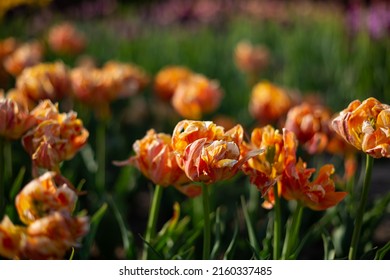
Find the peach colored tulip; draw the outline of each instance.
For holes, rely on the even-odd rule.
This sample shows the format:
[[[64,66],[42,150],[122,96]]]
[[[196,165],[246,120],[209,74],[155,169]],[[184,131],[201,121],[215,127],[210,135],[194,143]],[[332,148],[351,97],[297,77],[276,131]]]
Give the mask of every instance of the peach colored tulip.
[[[376,99],[371,97],[362,102],[358,100],[351,102],[347,108],[339,113],[339,114],[332,122],[333,129],[349,143],[358,149],[366,153],[375,158],[390,157],[390,106],[382,103]]]
[[[23,240],[25,236],[26,228],[14,225],[8,216],[4,216],[0,224],[0,255],[6,258],[11,259],[17,259],[20,254],[20,245]]]
[[[270,54],[268,49],[264,46],[260,45],[253,45],[247,41],[240,41],[236,46],[234,52],[234,58],[237,68],[244,72],[251,74],[255,74],[264,69],[269,65],[270,58]]]
[[[12,99],[2,97],[1,91],[0,94],[0,136],[5,138],[15,140],[19,139],[31,128],[35,125],[36,121],[34,117],[30,114],[28,110],[18,103]]]
[[[24,69],[32,66],[36,65],[42,61],[44,49],[41,43],[37,41],[26,43],[18,47],[15,51],[8,55],[4,61],[4,68],[11,74],[16,77],[21,74]]]

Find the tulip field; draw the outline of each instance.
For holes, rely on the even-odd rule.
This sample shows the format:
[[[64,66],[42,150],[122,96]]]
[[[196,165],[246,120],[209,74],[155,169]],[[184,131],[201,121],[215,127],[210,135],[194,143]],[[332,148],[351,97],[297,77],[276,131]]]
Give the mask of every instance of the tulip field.
[[[0,4],[0,259],[121,260],[259,260],[381,260],[390,258],[390,99],[390,4],[378,1],[363,5],[356,1],[260,1],[202,0],[134,1],[114,0],[78,1],[43,0],[8,0]]]

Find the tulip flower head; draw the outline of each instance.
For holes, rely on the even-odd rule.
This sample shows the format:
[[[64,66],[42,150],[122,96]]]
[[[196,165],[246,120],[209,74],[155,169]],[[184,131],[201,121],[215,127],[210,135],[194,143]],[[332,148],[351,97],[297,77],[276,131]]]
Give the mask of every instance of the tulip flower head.
[[[249,110],[250,114],[262,124],[272,123],[277,121],[285,115],[292,106],[292,100],[288,94],[287,91],[275,85],[265,81],[256,84],[253,88],[251,94],[249,106]]]
[[[12,99],[3,97],[0,91],[0,136],[8,139],[15,140],[19,139],[31,128],[35,125],[36,121],[34,117],[29,113],[28,109]]]
[[[47,99],[54,101],[58,101],[71,93],[70,80],[67,67],[61,62],[56,62],[54,63],[44,63],[25,69],[17,79],[16,84],[18,90],[32,100],[36,102]]]
[[[156,75],[154,83],[154,91],[161,99],[166,100],[170,100],[174,94],[179,84],[183,81],[189,78],[193,73],[188,68],[181,66],[167,66],[159,71]]]
[[[21,74],[24,69],[38,64],[42,61],[43,53],[43,46],[37,40],[32,42],[26,43],[20,46],[14,51],[9,55],[8,55],[4,61],[4,68],[11,74],[16,77]]]
[[[172,98],[172,103],[173,107],[179,115],[185,118],[198,120],[202,118],[203,115],[214,112],[219,106],[223,96],[223,92],[217,82],[208,79],[202,75],[195,75],[195,74],[183,81],[178,85]]]
[[[351,102],[347,108],[340,112],[338,116],[332,120],[332,127],[344,140],[358,149],[366,153],[375,158],[390,157],[390,105],[380,103],[377,99],[370,97],[362,102],[358,100]]]
[[[74,209],[77,197],[76,194],[71,187],[65,184],[57,186],[55,179],[56,174],[53,172],[48,172],[33,180],[27,184],[17,196],[15,202],[19,216],[22,222],[26,224],[30,224],[54,211],[63,211],[71,213]]]
[[[261,128],[255,128],[252,132],[250,144],[244,142],[242,146],[242,153],[244,156],[251,151],[258,149],[263,149],[264,152],[248,160],[242,167],[243,172],[250,176],[250,180],[260,191],[263,197],[272,204],[271,195],[272,189],[271,187],[276,184],[285,169],[288,168],[295,164],[295,157],[297,146],[297,141],[293,133],[283,128],[283,133],[269,125]]]
[[[237,125],[229,131],[225,132],[223,127],[218,126],[209,121],[197,121],[185,120],[178,123],[174,130],[172,140],[172,145],[177,157],[178,164],[192,181],[210,184],[221,180],[228,179],[235,175],[244,162],[254,155],[250,154],[245,158],[240,158],[240,146],[243,139],[243,129],[241,125]]]
[[[72,111],[68,113],[59,113],[53,110],[54,105],[48,100],[46,100],[36,107],[31,113],[39,118],[46,115],[47,119],[39,120],[37,126],[31,130],[23,137],[22,142],[24,148],[31,156],[35,167],[39,167],[59,172],[59,165],[62,161],[71,159],[86,143],[89,135],[88,131],[84,128],[81,120],[77,118],[77,114]]]
[[[0,224],[0,255],[6,258],[11,259],[17,258],[20,254],[20,245],[24,238],[26,230],[22,227],[14,225],[8,216],[4,216],[4,217]]]
[[[234,57],[236,65],[240,70],[246,73],[251,74],[255,74],[264,69],[269,65],[270,55],[269,51],[265,46],[259,45],[253,45],[247,41],[240,41],[237,45],[234,52]]]
[[[75,55],[81,53],[85,49],[86,41],[84,34],[77,30],[75,26],[69,22],[65,22],[54,26],[49,30],[48,39],[48,43],[50,48],[55,52],[60,54],[64,54]]]

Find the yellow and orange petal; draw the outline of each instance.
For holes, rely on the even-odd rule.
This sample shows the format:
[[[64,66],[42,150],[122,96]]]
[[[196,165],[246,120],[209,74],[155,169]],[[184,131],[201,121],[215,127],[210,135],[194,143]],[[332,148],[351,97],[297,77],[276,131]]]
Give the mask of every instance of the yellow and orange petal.
[[[56,174],[53,172],[47,172],[27,184],[17,196],[15,202],[16,207],[21,221],[26,224],[30,224],[39,219],[55,211],[64,211],[70,213],[73,211],[76,202],[77,196],[71,187],[65,184],[61,185],[57,185],[55,180]]]
[[[10,259],[18,259],[20,254],[20,247],[23,242],[25,238],[26,233],[24,227],[15,226],[9,218],[8,216],[4,216],[4,217],[0,224],[0,256]]]
[[[276,122],[286,115],[289,109],[291,108],[293,104],[292,100],[287,91],[282,88],[267,81],[263,81],[255,85],[252,90],[251,97],[250,95],[249,110],[250,114],[262,124],[272,123]]]
[[[325,165],[320,169],[316,178],[312,181],[309,180],[312,175],[316,170],[313,168],[308,169],[303,161],[299,160],[293,172],[286,171],[283,175],[281,180],[282,192],[283,197],[288,200],[296,200],[303,205],[313,210],[322,211],[334,206],[341,202],[347,194],[346,192],[337,192],[335,189],[335,185],[331,176],[334,172],[334,166],[330,164]]]
[[[166,66],[157,73],[154,82],[154,91],[161,99],[166,100],[170,100],[175,93],[176,89],[181,82],[187,79],[193,74],[192,71],[185,67],[181,66]]]
[[[69,22],[65,22],[54,26],[49,30],[48,39],[48,43],[50,48],[55,52],[60,54],[64,54],[75,55],[81,53],[85,48],[86,44],[86,40],[85,35],[78,30],[74,25]]]
[[[175,91],[171,101],[173,107],[179,115],[185,118],[198,120],[202,118],[203,115],[214,112],[219,106],[223,96],[223,92],[219,85],[216,81],[210,80],[202,75],[195,74],[180,82]]]
[[[70,79],[68,69],[62,62],[57,62],[53,63],[44,63],[25,69],[17,79],[16,84],[18,90],[23,94],[27,96],[32,100],[36,102],[47,99],[54,101],[62,99],[62,98],[71,94]]]
[[[269,64],[270,59],[270,55],[269,51],[265,46],[259,45],[253,45],[247,41],[240,41],[236,46],[234,52],[234,58],[237,68],[246,73],[256,73],[266,68]]]
[[[390,106],[382,103],[373,97],[370,97],[362,102],[358,100],[351,102],[347,108],[339,113],[337,117],[333,119],[332,124],[333,129],[347,141],[347,142],[366,153],[375,158],[390,157]]]
[[[14,51],[4,59],[4,68],[11,74],[16,77],[21,74],[24,69],[38,64],[42,61],[43,55],[43,48],[42,44],[37,41],[26,43],[20,46]]]
[[[17,40],[13,37],[9,37],[2,40],[0,40],[0,61],[4,61],[2,60],[16,50],[18,45]]]
[[[294,166],[296,158],[297,141],[294,133],[285,129],[281,133],[276,129],[269,125],[261,128],[256,128],[252,131],[251,138],[251,143],[243,143],[241,149],[241,153],[244,157],[248,153],[254,150],[260,149],[264,150],[264,152],[248,160],[241,168],[245,174],[249,175],[251,183],[255,185],[266,199],[273,185],[278,181],[285,169],[290,169]]]

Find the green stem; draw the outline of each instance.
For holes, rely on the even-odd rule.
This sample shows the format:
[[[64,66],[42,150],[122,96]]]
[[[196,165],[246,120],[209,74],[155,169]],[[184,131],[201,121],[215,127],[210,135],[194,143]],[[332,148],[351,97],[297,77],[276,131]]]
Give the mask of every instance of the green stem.
[[[208,260],[210,256],[210,248],[211,238],[210,217],[210,202],[208,190],[209,188],[206,184],[202,184],[202,190],[203,206],[204,230],[203,251],[203,260]]]
[[[106,153],[106,122],[104,121],[100,121],[97,125],[96,137],[97,157],[97,162],[98,166],[96,176],[96,181],[95,183],[98,194],[103,194],[105,187],[105,175]]]
[[[154,190],[152,202],[150,210],[145,237],[145,241],[143,249],[142,259],[147,261],[148,257],[148,254],[150,243],[152,239],[155,236],[156,232],[156,227],[158,215],[160,207],[163,190],[164,189],[160,185],[156,185],[155,192]]]
[[[358,247],[360,236],[363,220],[363,216],[365,211],[365,207],[367,202],[371,179],[374,158],[366,154],[366,168],[364,180],[362,193],[357,211],[352,239],[349,252],[349,259],[352,260],[356,259],[357,255]]]
[[[298,201],[288,230],[288,234],[286,234],[286,243],[283,249],[283,254],[282,258],[285,259],[289,259],[291,255],[293,249],[296,248],[297,244],[297,239],[298,241],[300,227],[303,213],[303,207]]]
[[[273,250],[273,259],[276,260],[280,259],[281,239],[281,209],[280,200],[278,192],[278,185],[274,184],[273,188],[275,200],[274,203],[274,229]]]

